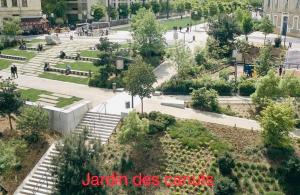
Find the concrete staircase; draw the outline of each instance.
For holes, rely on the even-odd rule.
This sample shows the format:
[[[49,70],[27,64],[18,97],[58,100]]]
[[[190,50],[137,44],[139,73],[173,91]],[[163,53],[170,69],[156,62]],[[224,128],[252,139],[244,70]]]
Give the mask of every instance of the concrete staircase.
[[[52,161],[55,157],[59,155],[59,151],[55,148],[57,143],[53,143],[47,151],[32,170],[27,176],[22,183],[15,192],[14,195],[49,195],[53,193],[55,184],[55,176],[52,176],[51,172],[52,172],[56,165]],[[82,133],[85,128],[88,130],[88,139],[94,139],[99,140],[103,144],[107,142],[110,136],[115,130],[121,119],[121,116],[117,115],[110,114],[106,114],[94,112],[87,112],[81,122],[73,132],[74,134],[78,134]]]

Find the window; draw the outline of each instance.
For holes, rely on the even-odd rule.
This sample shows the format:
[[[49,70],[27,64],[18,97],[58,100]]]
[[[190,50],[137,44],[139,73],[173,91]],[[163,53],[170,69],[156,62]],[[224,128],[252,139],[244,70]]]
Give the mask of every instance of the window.
[[[7,7],[7,0],[1,0],[1,7]]]
[[[12,7],[18,7],[18,3],[17,0],[12,0]]]
[[[277,26],[278,20],[278,16],[276,15],[274,15],[273,18],[273,24],[276,28]]]
[[[22,0],[22,7],[27,7],[28,5],[27,4],[27,0]]]
[[[268,0],[268,4],[267,5],[269,9],[271,4],[270,0]]]
[[[300,0],[297,0],[296,8],[300,8]]]
[[[278,0],[276,0],[275,4],[275,8],[278,9]]]
[[[291,27],[295,30],[299,29],[298,28],[299,18],[298,16],[294,16],[293,19],[293,27]]]
[[[288,9],[288,0],[286,0],[285,3],[285,9]]]

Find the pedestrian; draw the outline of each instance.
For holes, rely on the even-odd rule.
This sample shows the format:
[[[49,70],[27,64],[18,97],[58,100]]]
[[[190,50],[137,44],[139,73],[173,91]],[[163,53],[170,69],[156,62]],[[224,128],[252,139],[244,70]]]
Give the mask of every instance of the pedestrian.
[[[279,76],[281,76],[283,71],[283,68],[281,64],[279,67]]]
[[[182,27],[180,26],[179,28],[181,33]]]
[[[15,78],[14,68],[15,67],[11,66],[11,77],[14,78]]]
[[[15,75],[17,79],[18,77],[17,68],[14,64],[13,66],[14,72],[14,77]]]
[[[289,42],[289,48],[292,48],[292,42]]]

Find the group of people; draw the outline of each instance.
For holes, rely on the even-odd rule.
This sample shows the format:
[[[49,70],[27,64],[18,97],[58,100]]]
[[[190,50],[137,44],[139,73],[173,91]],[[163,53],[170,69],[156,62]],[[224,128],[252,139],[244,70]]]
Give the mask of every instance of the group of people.
[[[187,32],[191,32],[192,28],[192,24],[189,24],[188,22],[186,32],[189,33]],[[180,25],[179,29],[181,33],[182,30],[182,27]]]
[[[18,71],[16,66],[14,65],[12,66],[11,67],[11,76],[13,79],[18,78],[18,74],[17,71]]]

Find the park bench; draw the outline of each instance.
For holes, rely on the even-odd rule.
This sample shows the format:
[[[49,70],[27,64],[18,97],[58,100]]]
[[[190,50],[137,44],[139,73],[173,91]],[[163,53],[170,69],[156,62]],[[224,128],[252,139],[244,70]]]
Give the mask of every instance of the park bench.
[[[2,58],[14,60],[26,61],[28,59],[25,57],[17,56],[2,54],[0,54],[0,58]]]
[[[75,60],[88,61],[93,62],[97,60],[99,58],[85,57],[80,56],[77,60],[77,56],[65,56],[64,60],[65,59],[71,59]]]
[[[70,74],[72,74],[82,76],[91,76],[88,74],[90,73],[86,71],[72,70],[71,69]],[[58,72],[64,74],[66,73],[66,69],[58,68],[54,67],[50,67],[49,66],[48,71],[54,72]]]

